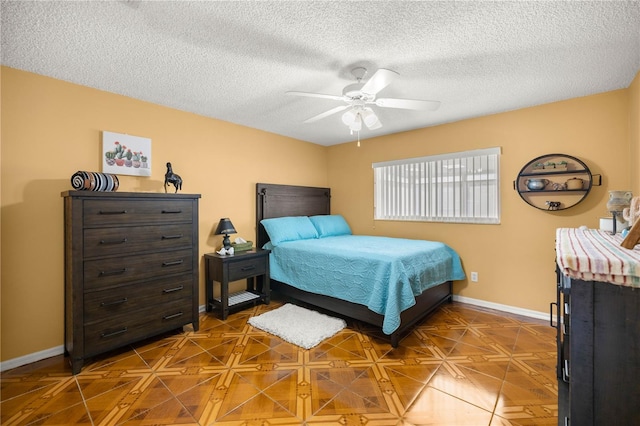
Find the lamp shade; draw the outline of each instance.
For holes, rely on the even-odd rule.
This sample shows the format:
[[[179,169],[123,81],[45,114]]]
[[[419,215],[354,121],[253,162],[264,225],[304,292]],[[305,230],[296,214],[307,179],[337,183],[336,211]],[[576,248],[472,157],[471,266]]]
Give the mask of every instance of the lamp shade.
[[[233,234],[237,233],[232,223],[229,218],[222,218],[219,222],[218,226],[215,232],[216,235],[220,235]]]
[[[356,118],[357,114],[353,109],[350,109],[342,115],[342,120],[345,125],[349,126],[353,123]]]
[[[362,113],[362,118],[365,124],[368,128],[373,130],[378,128],[381,127],[379,120],[377,116],[373,111],[371,108],[365,108]]]

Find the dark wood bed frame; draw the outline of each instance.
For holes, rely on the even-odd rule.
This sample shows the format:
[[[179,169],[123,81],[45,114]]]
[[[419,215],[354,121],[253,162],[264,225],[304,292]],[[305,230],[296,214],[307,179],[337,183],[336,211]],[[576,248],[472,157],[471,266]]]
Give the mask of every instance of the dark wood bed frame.
[[[256,214],[257,247],[261,247],[269,241],[269,237],[261,223],[262,219],[290,216],[310,216],[324,214],[330,214],[330,206],[331,192],[329,188],[297,186],[257,183]],[[323,295],[311,293],[272,279],[270,285],[272,290],[285,296],[342,316],[353,319],[382,328],[383,316],[370,310],[366,306]],[[416,304],[401,313],[401,325],[390,337],[392,347],[397,347],[400,339],[406,332],[418,322],[430,314],[442,304],[452,300],[452,282],[448,281],[428,289],[416,298]]]

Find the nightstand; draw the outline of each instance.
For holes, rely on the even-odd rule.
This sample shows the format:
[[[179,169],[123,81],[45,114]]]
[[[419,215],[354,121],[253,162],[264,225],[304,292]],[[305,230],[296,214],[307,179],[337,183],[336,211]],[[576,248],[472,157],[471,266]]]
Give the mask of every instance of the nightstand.
[[[270,250],[256,249],[229,255],[220,255],[216,253],[209,253],[204,255],[205,261],[205,277],[206,311],[210,312],[215,308],[220,308],[222,319],[226,320],[230,309],[240,307],[260,301],[266,304],[270,304],[269,271],[269,257]],[[247,279],[246,291],[229,294],[229,283],[237,280]],[[220,283],[220,298],[213,298],[213,288],[214,282]]]

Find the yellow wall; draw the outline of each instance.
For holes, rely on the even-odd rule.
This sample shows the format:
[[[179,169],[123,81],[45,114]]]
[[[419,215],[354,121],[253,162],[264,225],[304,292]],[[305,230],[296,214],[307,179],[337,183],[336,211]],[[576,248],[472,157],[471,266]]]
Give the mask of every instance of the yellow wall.
[[[63,264],[63,201],[61,192],[71,189],[70,176],[78,170],[101,171],[101,131],[105,130],[150,138],[152,142],[153,175],[147,178],[120,175],[120,191],[141,191],[162,192],[166,162],[170,160],[184,181],[182,193],[202,193],[200,201],[200,254],[213,251],[220,245],[220,236],[211,236],[220,217],[230,217],[241,237],[255,241],[255,182],[263,182],[327,187],[327,151],[324,147],[112,94],[4,67],[1,71],[1,155],[1,265],[1,357],[2,361],[61,346],[63,342],[64,277]],[[203,270],[201,265],[200,304],[204,304]]]
[[[69,177],[78,170],[99,171],[102,130],[152,138],[153,174],[149,179],[120,175],[121,191],[163,191],[164,162],[171,161],[184,180],[183,193],[202,193],[200,204],[200,254],[212,251],[220,244],[220,238],[211,235],[220,217],[231,217],[241,237],[255,238],[254,220],[255,210],[254,184],[260,182],[332,187],[333,212],[344,214],[356,233],[362,233],[443,240],[460,252],[466,271],[479,271],[479,283],[459,283],[454,290],[462,296],[544,312],[554,298],[553,253],[554,232],[557,227],[598,226],[598,218],[606,214],[607,189],[631,189],[640,193],[640,178],[636,169],[640,153],[640,76],[628,89],[363,141],[360,149],[351,143],[327,148],[4,67],[1,71],[1,259],[1,357],[4,361],[63,345],[63,217],[61,192],[70,189]],[[498,225],[463,225],[373,221],[372,162],[494,146],[502,146],[502,223]],[[554,151],[580,157],[594,172],[603,174],[603,187],[594,187],[586,200],[567,211],[548,213],[525,205],[511,185],[521,167],[532,158]],[[200,304],[204,304],[203,271],[200,267]],[[226,161],[220,158],[221,152],[231,153]]]
[[[359,149],[354,142],[329,148],[329,182],[332,189],[332,206],[334,212],[343,214],[357,233],[437,240],[446,242],[460,253],[466,273],[476,271],[480,274],[478,283],[465,282],[455,283],[454,292],[465,297],[547,313],[550,302],[555,300],[554,253],[555,229],[561,227],[599,227],[599,218],[608,215],[605,207],[609,189],[630,189],[629,90],[620,90],[612,92],[555,103],[362,141]],[[502,147],[501,170],[501,225],[482,225],[384,221],[373,221],[373,171],[370,164],[376,162],[489,147]],[[513,183],[522,167],[533,158],[549,153],[563,153],[582,159],[594,174],[602,174],[603,185],[594,187],[585,200],[570,209],[554,212],[535,209],[524,202],[513,188]]]

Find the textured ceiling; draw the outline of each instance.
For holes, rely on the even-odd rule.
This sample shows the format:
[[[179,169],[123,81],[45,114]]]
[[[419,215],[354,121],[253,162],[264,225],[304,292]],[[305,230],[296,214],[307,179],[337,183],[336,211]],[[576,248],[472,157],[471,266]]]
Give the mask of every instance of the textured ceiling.
[[[378,96],[442,101],[437,111],[416,111],[375,108],[383,127],[374,131],[362,128],[362,139],[628,87],[640,68],[640,1],[497,2],[311,1],[231,1],[108,1],[1,1],[1,61],[3,65],[323,145],[337,144],[355,140],[337,114],[307,125],[302,121],[341,104],[339,100],[286,96],[285,91],[304,91],[340,95],[344,86],[356,82],[349,71],[356,66],[365,66],[371,75],[378,68],[392,69],[401,75]]]

